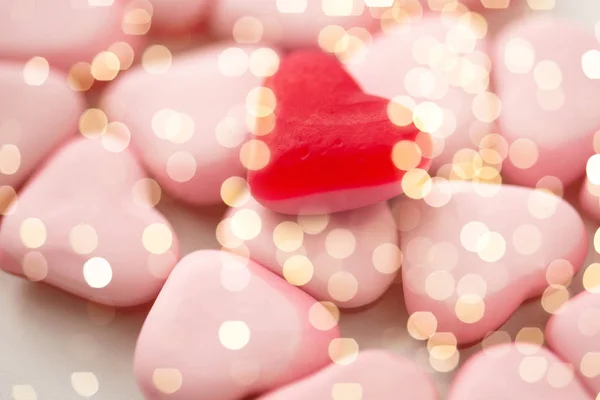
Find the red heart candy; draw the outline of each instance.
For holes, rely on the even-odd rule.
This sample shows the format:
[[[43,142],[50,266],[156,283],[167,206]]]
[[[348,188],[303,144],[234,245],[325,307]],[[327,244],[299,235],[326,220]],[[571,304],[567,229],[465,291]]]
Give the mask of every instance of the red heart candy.
[[[394,125],[388,115],[389,100],[366,94],[335,58],[319,51],[307,50],[292,53],[282,61],[277,72],[265,81],[265,94],[261,103],[274,105],[272,113],[266,116],[260,113],[253,143],[267,162],[259,163],[259,169],[250,168],[248,180],[253,196],[265,206],[279,212],[291,214],[329,212],[336,212],[365,206],[389,199],[402,193],[401,181],[407,170],[414,168],[427,169],[430,163],[431,145],[429,136],[421,132],[411,123],[405,126]],[[394,147],[402,141],[401,149]]]

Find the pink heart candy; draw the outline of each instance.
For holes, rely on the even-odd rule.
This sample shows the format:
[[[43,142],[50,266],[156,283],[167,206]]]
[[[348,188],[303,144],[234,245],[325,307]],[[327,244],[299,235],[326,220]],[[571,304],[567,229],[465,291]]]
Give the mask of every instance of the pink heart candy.
[[[294,216],[275,213],[262,206],[252,197],[246,194],[239,198],[229,211],[216,232],[223,246],[235,251],[247,253],[249,257],[308,293],[318,300],[330,301],[341,307],[349,308],[363,306],[379,298],[392,283],[400,266],[402,257],[397,244],[397,236],[394,221],[386,202],[346,212],[307,216]]]
[[[28,75],[26,67],[21,63],[1,62],[0,67],[0,137],[0,183],[3,201],[15,195],[14,191],[34,172],[40,162],[59,144],[76,131],[79,117],[83,109],[84,102],[82,97],[69,90],[64,75],[50,70],[42,71],[38,74]]]
[[[576,400],[593,400],[574,376],[572,365],[563,362],[548,350],[531,344],[504,344],[490,347],[478,353],[468,360],[464,366],[459,370],[458,375],[454,380],[448,398],[450,400],[498,400],[513,399]]]
[[[548,322],[545,332],[548,345],[552,350],[564,360],[573,364],[576,373],[589,389],[595,394],[600,393],[600,369],[598,368],[600,357],[600,298],[597,287],[590,287],[591,293],[584,293],[567,302]],[[585,284],[585,275],[592,276],[600,270],[599,264],[593,264],[588,267],[584,276]]]
[[[380,400],[397,398],[400,393],[402,398],[420,400],[434,400],[438,398],[437,391],[429,375],[410,360],[399,357],[392,353],[380,350],[366,350],[341,365],[333,364],[305,379],[291,384],[259,398],[259,400],[297,400],[314,399],[353,400],[357,399],[366,400]]]
[[[2,268],[11,273],[24,276],[33,281],[41,281],[90,300],[114,306],[132,306],[149,302],[156,296],[179,257],[178,241],[166,219],[152,207],[156,200],[148,190],[154,187],[128,151],[116,152],[105,149],[103,145],[114,150],[109,141],[78,139],[59,149],[40,172],[27,184],[11,207],[0,228],[0,247],[13,261],[2,264]]]
[[[287,48],[317,46],[320,34],[327,26],[336,25],[344,29],[357,28],[373,29],[378,22],[371,15],[363,0],[340,1],[284,0],[255,0],[250,2],[243,0],[218,0],[211,21],[212,30],[220,36],[242,38],[242,41],[254,38],[261,39],[269,43],[275,43]]]
[[[405,300],[409,313],[426,313],[437,320],[437,331],[454,333],[458,342],[464,344],[482,339],[486,334],[502,325],[524,300],[566,285],[581,266],[587,253],[587,236],[582,220],[574,209],[562,199],[545,191],[506,185],[491,185],[466,182],[446,182],[439,180],[434,182],[424,200],[402,199],[394,208],[401,233],[401,249],[404,256],[403,269],[403,281]]]
[[[252,261],[229,253],[202,249],[183,258],[171,274],[148,316],[138,339],[135,356],[135,372],[139,384],[147,399],[192,399],[205,400],[237,399],[267,391],[305,376],[323,366],[332,359],[342,359],[349,346],[340,339],[336,318],[322,305],[301,291]]]
[[[435,172],[444,165],[452,162],[455,153],[464,148],[476,148],[490,139],[487,135],[492,133],[492,122],[495,116],[493,112],[495,97],[488,89],[490,64],[486,52],[487,42],[482,33],[469,23],[469,18],[441,20],[439,16],[428,16],[418,22],[408,23],[376,37],[371,45],[348,61],[347,68],[366,92],[392,100],[388,108],[388,115],[393,123],[404,126],[414,121],[418,128],[431,134],[433,142],[433,157],[431,170]]]
[[[593,153],[593,136],[600,128],[600,115],[592,105],[600,102],[600,75],[597,65],[600,49],[593,32],[567,21],[540,17],[514,22],[500,33],[495,44],[493,59],[495,63],[494,82],[502,107],[499,123],[501,134],[508,140],[510,147],[503,169],[503,174],[512,181],[522,185],[535,186],[538,181],[547,176],[557,177],[566,186],[584,173],[587,160]]]
[[[251,90],[261,85],[261,79],[258,75],[276,70],[278,63],[278,55],[270,49],[248,46],[239,47],[234,43],[214,45],[175,58],[169,70],[160,74],[150,73],[139,67],[129,72],[109,88],[101,102],[109,118],[126,124],[131,131],[133,147],[142,161],[166,191],[181,199],[194,204],[211,204],[221,202],[220,190],[223,181],[232,176],[243,176],[246,171],[240,160],[240,147],[248,135],[246,103]],[[247,62],[253,63],[249,71]]]
[[[133,14],[127,15],[123,1],[55,0],[57,1],[0,1],[0,58],[29,59],[33,57],[44,57],[52,66],[67,69],[77,62],[84,61],[90,62],[99,52],[104,51],[117,42],[130,42],[135,46],[139,40],[134,36],[127,36],[126,32],[135,33],[137,17]],[[135,8],[128,11],[135,13]]]

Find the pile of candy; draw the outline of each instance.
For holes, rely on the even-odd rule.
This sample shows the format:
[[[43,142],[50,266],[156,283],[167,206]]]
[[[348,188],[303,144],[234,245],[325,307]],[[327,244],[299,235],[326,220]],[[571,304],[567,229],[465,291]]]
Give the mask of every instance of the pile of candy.
[[[516,19],[491,36],[485,12],[509,7],[552,8],[554,0],[422,0],[74,0],[46,1],[6,0],[0,2],[0,244],[2,269],[31,281],[49,284],[82,298],[112,307],[131,307],[154,302],[138,339],[134,367],[140,389],[148,399],[198,400],[270,399],[377,400],[398,398],[432,400],[440,396],[434,382],[418,364],[384,349],[359,350],[356,341],[339,333],[340,310],[365,307],[379,299],[401,275],[410,337],[427,342],[428,362],[437,371],[452,371],[459,365],[461,346],[486,343],[460,370],[448,394],[449,400],[516,399],[593,399],[600,395],[600,268],[600,264],[585,265],[589,237],[579,213],[562,198],[566,188],[582,184],[577,203],[592,219],[600,220],[600,34],[569,21],[540,16]],[[177,234],[157,207],[164,195],[195,207],[225,203],[229,208],[215,231],[221,249],[199,250],[182,258]],[[541,297],[542,308],[552,316],[545,330],[521,330],[526,339],[514,344],[498,330],[526,300]],[[583,277],[584,293],[571,300],[577,273]],[[17,400],[37,398],[22,387]],[[173,40],[169,46],[150,43],[157,38]],[[599,233],[593,243],[600,252]]]

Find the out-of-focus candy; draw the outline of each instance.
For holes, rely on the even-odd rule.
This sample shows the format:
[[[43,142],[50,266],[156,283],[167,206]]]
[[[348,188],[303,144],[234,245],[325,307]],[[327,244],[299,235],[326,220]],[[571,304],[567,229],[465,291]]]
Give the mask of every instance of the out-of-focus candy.
[[[410,360],[399,357],[391,353],[379,350],[367,350],[347,359],[344,363],[331,365],[303,380],[289,385],[259,398],[261,400],[299,400],[314,399],[353,400],[357,399],[366,400],[377,400],[398,398],[401,393],[401,398],[419,400],[434,400],[438,398],[436,389],[428,375]]]
[[[542,294],[542,304],[547,311],[552,312],[559,298],[569,296],[566,287],[583,262],[587,251],[587,235],[582,221],[575,209],[559,197],[542,190],[533,190],[514,186],[478,184],[465,182],[437,182],[430,185],[430,190],[422,201],[402,200],[394,206],[401,237],[401,249],[404,255],[403,270],[404,295],[409,313],[428,317],[419,319],[428,324],[435,320],[438,332],[451,332],[459,343],[469,343],[480,339],[503,324],[524,300]]]
[[[593,398],[587,394],[584,388],[574,375],[572,365],[563,362],[555,355],[546,349],[532,344],[508,344],[489,347],[473,356],[462,368],[453,382],[448,398],[450,400],[533,399],[556,400],[592,400]]]
[[[137,36],[130,36],[126,33],[135,33],[135,28],[140,22],[140,13],[136,13],[136,8],[126,11],[123,1],[89,0],[24,1],[20,0],[0,1],[0,58],[28,60],[34,57],[42,57],[52,66],[67,70],[77,62],[91,62],[101,51],[108,51],[110,46],[119,42],[130,42],[135,45],[138,41]],[[119,58],[112,52],[108,60],[98,60],[98,68],[119,70]]]
[[[592,31],[566,21],[539,17],[516,22],[503,30],[497,39],[493,57],[495,63],[494,82],[502,107],[499,123],[501,133],[508,141],[510,146],[508,157],[503,166],[503,174],[512,181],[524,185],[535,186],[540,179],[549,176],[558,177],[565,186],[584,174],[586,162],[593,153],[593,136],[600,128],[600,114],[593,105],[600,103],[600,47]]]
[[[372,17],[363,0],[255,0],[251,1],[241,0],[219,0],[215,6],[215,12],[212,18],[212,30],[220,36],[233,37],[241,43],[254,42],[261,40],[288,48],[305,47],[309,46],[316,47],[319,41],[319,36],[328,26],[335,25],[342,29],[359,28],[373,29],[378,25],[378,21]]]
[[[600,184],[593,184],[588,177],[582,185],[579,198],[579,204],[581,208],[587,215],[591,217],[597,221],[600,221]]]
[[[236,201],[235,208],[231,208],[218,229],[217,236],[224,246],[234,251],[247,251],[248,256],[319,300],[332,302],[341,307],[356,307],[365,305],[379,298],[393,281],[400,266],[402,257],[397,244],[397,235],[394,221],[386,202],[359,209],[340,213],[298,217],[275,213],[263,207],[248,195]],[[223,187],[229,191],[236,183],[231,181]]]
[[[214,0],[150,0],[152,7],[152,29],[161,33],[176,33],[189,32],[205,20],[209,13],[212,3],[218,2]]]
[[[465,6],[474,9],[504,9],[509,7],[514,4],[518,3],[519,0],[401,0],[408,4],[415,1],[419,1],[425,8],[425,10],[440,11],[449,11],[458,8],[457,5]]]
[[[584,285],[590,293],[584,293],[569,301],[551,318],[546,327],[546,339],[550,348],[560,357],[574,366],[576,373],[580,378],[591,390],[595,394],[600,393],[600,295],[598,278],[600,271],[600,264],[592,264],[586,268],[584,276]]]
[[[145,165],[165,190],[181,199],[194,204],[210,204],[220,202],[220,186],[228,177],[245,175],[245,171],[240,156],[248,157],[246,149],[240,155],[240,147],[245,140],[252,125],[248,108],[253,106],[251,92],[262,84],[260,75],[272,73],[277,69],[278,55],[270,49],[250,46],[238,47],[234,44],[226,45],[218,44],[174,58],[171,65],[170,52],[166,64],[156,70],[156,64],[143,65],[130,72],[109,89],[101,103],[109,118],[126,124],[131,131],[133,147]]]
[[[418,128],[431,134],[433,142],[433,157],[431,169],[435,172],[443,165],[452,163],[455,153],[462,148],[485,148],[494,141],[492,124],[499,112],[499,104],[495,95],[489,91],[489,77],[490,63],[487,55],[486,24],[483,19],[428,16],[418,22],[408,23],[375,37],[372,44],[348,60],[348,70],[367,93],[391,99],[387,113],[392,122],[400,126],[404,126],[414,122]],[[491,154],[489,162],[501,163],[500,154]]]
[[[12,63],[2,62],[0,66],[0,191],[1,212],[3,212],[11,199],[16,195],[15,191],[34,171],[41,161],[61,142],[76,132],[79,117],[83,109],[83,98],[71,91],[67,86],[66,77],[45,67],[37,68],[20,63]]]
[[[135,371],[138,382],[148,399],[178,399],[219,400],[239,399],[267,391],[304,377],[333,360],[341,360],[349,351],[348,339],[340,339],[336,319],[326,308],[306,294],[252,261],[226,252],[204,250],[189,254],[176,267],[167,281],[146,320],[138,340],[135,357]]]
[[[251,146],[248,179],[252,194],[261,204],[275,211],[290,214],[316,214],[349,210],[377,203],[400,194],[405,186],[414,180],[415,174],[421,176],[429,166],[430,136],[421,132],[411,123],[401,127],[393,124],[386,115],[388,100],[365,94],[334,57],[318,51],[296,51],[284,59],[275,75],[267,79],[258,99],[257,111],[259,119],[253,140],[248,142]]]
[[[157,295],[179,256],[178,240],[164,217],[151,207],[158,201],[155,183],[147,178],[132,156],[126,151],[116,153],[118,141],[106,138],[97,140],[79,139],[62,147],[47,164],[23,189],[4,217],[0,231],[0,247],[10,258],[12,262],[2,263],[2,268],[11,273],[23,276],[33,281],[41,281],[90,300],[114,306],[131,306],[149,302]]]

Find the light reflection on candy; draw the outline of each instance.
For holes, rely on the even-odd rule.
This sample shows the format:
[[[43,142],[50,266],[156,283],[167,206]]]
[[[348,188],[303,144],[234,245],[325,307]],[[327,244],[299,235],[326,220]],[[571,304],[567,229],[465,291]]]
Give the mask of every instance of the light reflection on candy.
[[[161,393],[168,394],[172,394],[176,392],[181,388],[182,382],[182,378],[181,374],[178,369],[168,368],[157,368],[154,372],[152,378],[154,385]]]
[[[26,254],[21,262],[23,273],[28,280],[35,282],[41,281],[45,279],[48,273],[48,266],[47,262],[42,253],[35,251]]]
[[[121,68],[119,59],[113,52],[104,51],[97,54],[94,58],[91,63],[91,74],[93,78],[99,81],[110,81],[114,79],[118,74]]]
[[[172,63],[172,55],[169,49],[162,45],[153,45],[144,50],[141,61],[144,70],[151,74],[164,74],[168,72]]]
[[[127,4],[121,25],[122,30],[125,34],[137,36],[145,35],[149,31],[152,22],[153,8],[151,3],[147,0],[134,0]]]

